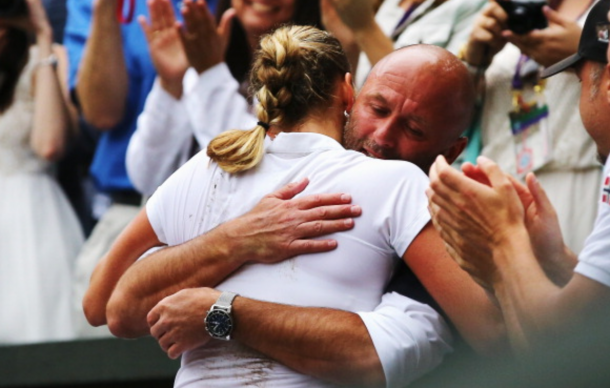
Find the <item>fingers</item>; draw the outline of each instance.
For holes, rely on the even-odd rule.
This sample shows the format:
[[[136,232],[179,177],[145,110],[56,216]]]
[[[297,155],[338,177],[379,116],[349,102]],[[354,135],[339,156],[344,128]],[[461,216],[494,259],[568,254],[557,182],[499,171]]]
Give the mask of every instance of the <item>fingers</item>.
[[[222,40],[224,47],[227,47],[231,36],[232,26],[233,20],[236,14],[235,9],[230,8],[224,12],[219,23],[218,29],[218,33]]]
[[[533,200],[533,196],[527,186],[526,186],[511,175],[507,175],[507,177],[515,189],[525,209],[529,208],[529,207]]]
[[[324,240],[296,240],[290,243],[288,250],[288,257],[292,257],[305,254],[309,254],[327,252],[336,249],[338,245],[337,240],[326,239]]]
[[[545,191],[538,181],[533,173],[529,173],[526,177],[526,182],[530,192],[538,210],[543,212],[547,214],[551,213],[555,213],[554,208],[549,199]]]
[[[306,210],[315,208],[320,207],[336,205],[343,205],[350,204],[352,200],[351,195],[342,193],[335,193],[331,194],[320,194],[308,195],[298,199],[294,199],[294,207],[300,210]]]
[[[299,225],[294,229],[300,238],[313,238],[352,229],[356,222],[350,218],[345,219],[331,220],[306,222]]]
[[[299,181],[284,186],[278,190],[268,195],[267,197],[276,198],[284,200],[288,200],[292,198],[303,191],[307,186],[309,182],[308,178],[303,178]]]
[[[480,156],[477,158],[477,162],[481,170],[487,177],[494,188],[496,187],[505,186],[509,182],[505,175],[496,163],[484,156]]]
[[[491,186],[491,183],[485,174],[481,170],[478,166],[473,165],[472,163],[466,162],[460,167],[465,176],[487,186]]]
[[[145,16],[141,15],[139,15],[137,19],[138,24],[140,25],[143,31],[147,41],[148,42],[150,43],[152,39],[152,35],[153,31],[147,20]]]
[[[569,24],[571,21],[570,19],[564,17],[559,13],[548,6],[544,6],[543,8],[543,12],[545,16],[550,24],[556,24],[561,26],[565,26]]]

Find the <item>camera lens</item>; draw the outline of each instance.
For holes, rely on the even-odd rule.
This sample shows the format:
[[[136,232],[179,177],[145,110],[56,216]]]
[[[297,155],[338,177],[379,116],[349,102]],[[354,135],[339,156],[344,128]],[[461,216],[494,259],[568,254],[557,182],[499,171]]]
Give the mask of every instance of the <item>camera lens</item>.
[[[529,32],[532,28],[531,22],[532,18],[530,12],[530,10],[527,6],[519,4],[515,4],[512,16],[511,24],[510,29],[517,34],[521,34]]]

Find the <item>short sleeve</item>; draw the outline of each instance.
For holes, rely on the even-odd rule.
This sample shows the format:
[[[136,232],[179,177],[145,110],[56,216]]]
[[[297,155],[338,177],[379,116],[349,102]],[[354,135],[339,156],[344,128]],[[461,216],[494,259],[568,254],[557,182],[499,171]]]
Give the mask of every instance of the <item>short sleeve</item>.
[[[372,340],[382,365],[386,379],[386,387],[403,387],[420,377],[440,364],[446,354],[452,351],[452,336],[449,328],[441,316],[429,306],[415,301],[399,294],[394,292],[383,295],[381,304],[373,311],[357,313],[365,324]]]

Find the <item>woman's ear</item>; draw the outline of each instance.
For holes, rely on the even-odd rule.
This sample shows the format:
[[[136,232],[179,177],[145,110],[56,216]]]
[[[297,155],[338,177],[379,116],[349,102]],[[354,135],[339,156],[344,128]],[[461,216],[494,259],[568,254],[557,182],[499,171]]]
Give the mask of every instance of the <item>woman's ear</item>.
[[[349,72],[345,74],[343,85],[343,100],[345,107],[345,112],[350,113],[354,104],[355,98],[355,93],[353,85],[352,76]]]

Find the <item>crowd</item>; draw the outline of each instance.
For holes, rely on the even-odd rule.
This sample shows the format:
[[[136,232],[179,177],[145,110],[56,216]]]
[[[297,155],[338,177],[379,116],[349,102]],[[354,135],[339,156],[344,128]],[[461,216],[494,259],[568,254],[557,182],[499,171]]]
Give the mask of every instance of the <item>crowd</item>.
[[[0,5],[0,231],[0,345],[115,336],[129,338],[152,335],[170,358],[183,357],[176,386],[227,386],[264,384],[269,387],[326,387],[340,385],[403,387],[437,367],[462,341],[479,355],[527,354],[576,332],[598,312],[607,309],[610,280],[608,208],[610,201],[610,117],[609,22],[610,0],[381,0],[133,0],[8,0]]]

